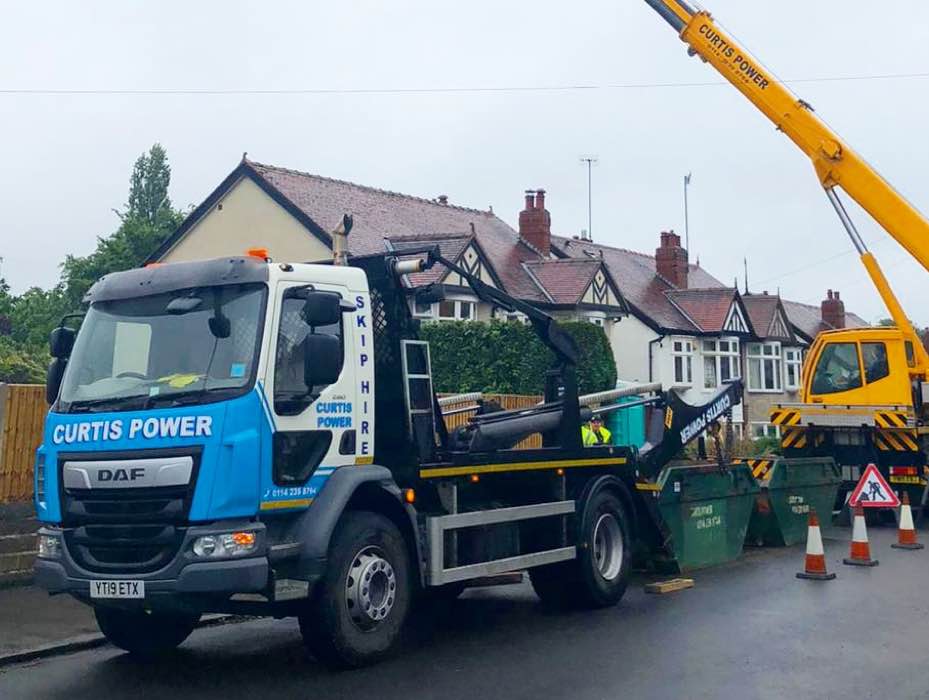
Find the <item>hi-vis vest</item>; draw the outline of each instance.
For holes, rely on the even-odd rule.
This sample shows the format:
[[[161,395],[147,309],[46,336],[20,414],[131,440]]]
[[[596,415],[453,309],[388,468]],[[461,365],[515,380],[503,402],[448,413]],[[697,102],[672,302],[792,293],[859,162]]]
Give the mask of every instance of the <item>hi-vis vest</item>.
[[[582,428],[582,442],[585,447],[594,446],[601,444],[610,444],[611,438],[611,434],[609,430],[602,426],[596,433],[590,429],[586,424]]]

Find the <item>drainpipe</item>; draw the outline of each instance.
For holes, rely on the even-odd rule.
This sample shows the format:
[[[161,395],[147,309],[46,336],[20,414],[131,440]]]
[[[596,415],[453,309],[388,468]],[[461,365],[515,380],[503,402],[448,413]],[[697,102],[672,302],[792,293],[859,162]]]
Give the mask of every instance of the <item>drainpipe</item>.
[[[666,337],[665,335],[661,335],[651,340],[648,345],[648,365],[649,381],[650,383],[654,381],[653,370],[653,355],[654,345],[663,341]]]

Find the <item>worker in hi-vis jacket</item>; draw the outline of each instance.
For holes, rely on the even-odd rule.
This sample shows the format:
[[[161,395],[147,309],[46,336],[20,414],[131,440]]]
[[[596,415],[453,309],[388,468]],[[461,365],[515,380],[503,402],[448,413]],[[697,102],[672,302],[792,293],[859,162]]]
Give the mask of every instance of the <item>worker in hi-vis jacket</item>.
[[[602,418],[598,415],[593,415],[588,424],[582,426],[582,440],[585,447],[610,444],[611,438],[611,433],[603,424]]]

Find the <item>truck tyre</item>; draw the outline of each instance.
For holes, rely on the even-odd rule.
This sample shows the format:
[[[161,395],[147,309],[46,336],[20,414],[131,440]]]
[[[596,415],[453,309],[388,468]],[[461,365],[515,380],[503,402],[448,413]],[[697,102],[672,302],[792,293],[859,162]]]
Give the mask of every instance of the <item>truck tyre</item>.
[[[544,604],[558,606],[575,606],[592,608],[607,607],[619,602],[626,590],[630,570],[631,540],[629,522],[624,508],[619,498],[606,490],[601,490],[591,497],[582,513],[577,542],[578,555],[575,560],[529,570],[530,578],[535,591]]]
[[[151,657],[173,650],[183,642],[197,626],[199,615],[191,615],[159,612],[154,614],[150,612],[101,607],[95,607],[94,611],[98,627],[110,643],[134,655],[141,657]]]
[[[299,616],[300,629],[306,644],[313,654],[325,665],[336,668],[355,668],[377,662],[389,654],[397,645],[408,614],[412,595],[408,549],[400,531],[389,519],[376,513],[363,511],[348,511],[341,518],[330,543],[326,573],[318,585],[313,599]]]

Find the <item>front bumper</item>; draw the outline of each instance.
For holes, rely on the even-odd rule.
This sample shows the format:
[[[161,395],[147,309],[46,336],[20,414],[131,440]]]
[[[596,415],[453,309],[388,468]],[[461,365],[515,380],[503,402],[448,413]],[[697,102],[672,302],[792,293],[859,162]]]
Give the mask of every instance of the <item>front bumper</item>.
[[[42,527],[38,534],[57,536],[61,542],[61,556],[55,559],[38,558],[34,566],[36,584],[51,593],[69,593],[81,598],[89,598],[91,580],[145,580],[146,599],[168,598],[173,595],[202,594],[223,598],[239,593],[260,593],[268,589],[270,567],[267,555],[267,539],[263,525],[256,523],[220,523],[215,525],[188,528],[183,543],[172,560],[166,565],[154,572],[121,574],[117,572],[100,573],[82,568],[71,556],[60,528]],[[249,556],[214,560],[199,558],[191,552],[191,544],[197,537],[217,534],[247,527],[259,536],[255,554]]]

